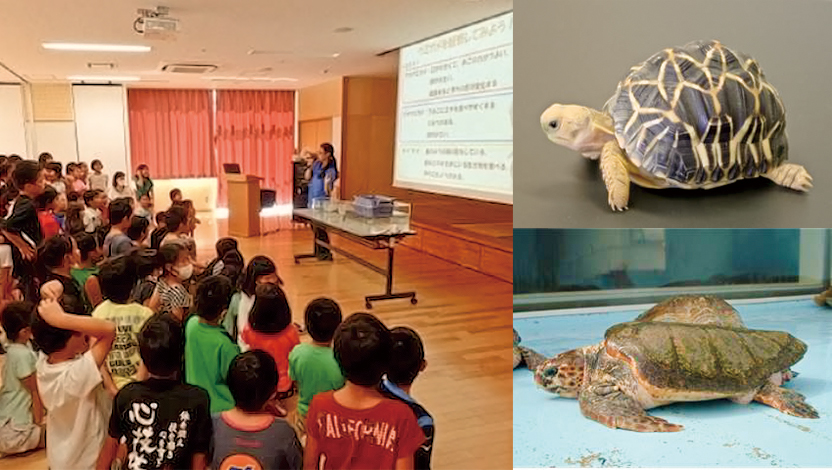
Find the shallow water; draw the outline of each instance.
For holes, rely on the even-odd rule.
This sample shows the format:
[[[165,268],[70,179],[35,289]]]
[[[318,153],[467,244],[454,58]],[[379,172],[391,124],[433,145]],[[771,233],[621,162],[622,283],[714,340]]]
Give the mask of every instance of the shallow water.
[[[679,404],[653,409],[648,412],[686,428],[678,433],[641,433],[611,429],[582,417],[576,400],[561,398],[537,388],[528,369],[516,369],[513,375],[514,410],[513,431],[514,467],[560,467],[569,466],[602,467],[636,466],[641,467],[764,467],[775,466],[798,467],[828,467],[832,464],[832,385],[832,309],[818,307],[810,300],[790,300],[736,306],[748,328],[786,331],[808,344],[808,351],[802,360],[793,367],[800,375],[786,386],[805,395],[809,403],[817,409],[821,417],[815,420],[792,417],[761,404],[740,405],[726,400]],[[566,350],[600,341],[606,328],[616,323],[632,320],[644,310],[623,310],[612,313],[549,316],[514,320],[514,326],[522,338],[522,344],[550,356]]]

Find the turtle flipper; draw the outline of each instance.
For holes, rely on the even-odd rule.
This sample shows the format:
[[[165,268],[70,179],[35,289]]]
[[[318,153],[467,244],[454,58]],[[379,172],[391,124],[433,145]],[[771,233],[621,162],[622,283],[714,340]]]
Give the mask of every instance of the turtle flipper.
[[[832,297],[832,288],[831,288],[813,297],[814,302],[819,306],[823,307],[828,305],[827,300]]]
[[[805,401],[805,397],[799,393],[792,390],[777,386],[771,383],[767,383],[754,397],[755,401],[765,404],[782,412],[797,417],[815,419],[819,418],[818,412],[810,405]]]
[[[607,189],[608,195],[608,202],[613,211],[623,211],[628,208],[630,179],[625,161],[626,157],[623,151],[618,145],[616,141],[610,141],[604,145],[601,152],[600,163],[603,179]]]
[[[812,178],[806,169],[801,165],[793,163],[784,163],[766,174],[764,176],[779,185],[798,191],[807,192],[813,187],[812,182]]]
[[[521,346],[516,346],[521,356],[521,363],[525,364],[530,370],[535,371],[541,364],[547,360],[547,358],[541,354],[531,349]]]
[[[683,430],[683,426],[670,423],[663,419],[649,415],[635,400],[621,392],[616,385],[610,382],[605,383],[594,383],[582,389],[579,398],[580,409],[584,416],[612,428],[617,428],[640,432],[675,432]]]

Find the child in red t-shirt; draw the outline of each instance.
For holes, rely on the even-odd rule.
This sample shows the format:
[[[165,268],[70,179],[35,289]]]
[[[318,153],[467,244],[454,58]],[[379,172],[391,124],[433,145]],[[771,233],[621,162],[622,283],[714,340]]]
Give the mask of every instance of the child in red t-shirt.
[[[287,397],[293,390],[293,382],[289,375],[289,354],[294,347],[300,343],[299,333],[296,327],[292,322],[291,310],[284,292],[281,288],[274,284],[260,284],[255,291],[255,299],[249,317],[249,323],[242,331],[243,342],[252,350],[259,349],[268,352],[276,362],[279,375],[278,396]],[[296,399],[291,404],[284,401],[283,404],[287,409],[296,406]]]
[[[52,186],[47,186],[42,194],[37,197],[35,201],[37,206],[37,213],[44,240],[62,233],[61,226],[55,214],[65,211],[67,207],[67,200],[65,195],[58,193]]]
[[[334,352],[346,378],[346,385],[339,390],[320,393],[313,398],[308,412],[306,425],[308,434],[303,469],[312,470],[337,469],[414,469],[413,454],[425,440],[425,436],[408,406],[402,402],[384,397],[379,390],[380,381],[387,369],[392,343],[389,330],[374,316],[364,313],[355,313],[339,326],[334,339]]]

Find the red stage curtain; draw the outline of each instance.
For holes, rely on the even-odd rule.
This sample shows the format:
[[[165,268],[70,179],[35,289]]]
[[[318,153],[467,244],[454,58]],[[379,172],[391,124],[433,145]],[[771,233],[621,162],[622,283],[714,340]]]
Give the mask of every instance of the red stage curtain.
[[[128,106],[131,158],[134,168],[143,163],[149,166],[152,179],[160,179],[198,177],[209,177],[217,175],[213,156],[212,133],[212,104],[209,90],[143,89],[128,89]]]
[[[261,188],[276,190],[276,204],[287,204],[292,202],[292,158],[294,146],[294,92],[273,90],[217,90],[217,96],[214,141],[216,146],[217,156],[216,173],[222,175],[222,165],[226,163],[239,163],[242,173],[256,175],[262,177]],[[222,176],[219,179],[219,199],[221,206],[226,203],[226,184]]]

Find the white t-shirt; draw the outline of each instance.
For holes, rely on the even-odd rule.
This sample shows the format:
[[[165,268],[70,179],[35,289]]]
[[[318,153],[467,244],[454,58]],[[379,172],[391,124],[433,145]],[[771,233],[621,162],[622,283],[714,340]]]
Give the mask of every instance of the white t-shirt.
[[[247,326],[248,328],[250,313],[256,296],[250,296],[242,292],[239,303],[237,317],[237,340],[239,347],[240,345],[241,352],[247,352],[250,348],[242,338],[242,333]]]
[[[99,209],[95,209],[91,207],[87,206],[84,210],[82,217],[83,222],[85,229],[86,233],[94,233],[97,229],[103,225],[102,213]]]
[[[112,405],[102,385],[102,377],[90,350],[75,359],[57,364],[50,364],[45,354],[40,354],[37,364],[37,384],[44,407],[47,411],[46,420],[47,457],[50,468],[81,470],[94,468],[107,432],[107,423]]]
[[[111,185],[108,190],[108,197],[110,201],[121,198],[130,198],[135,200],[135,189],[131,185],[126,185],[121,191]]]

